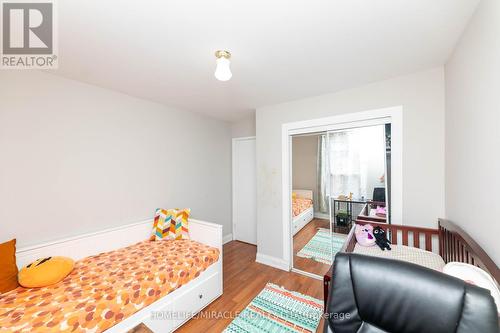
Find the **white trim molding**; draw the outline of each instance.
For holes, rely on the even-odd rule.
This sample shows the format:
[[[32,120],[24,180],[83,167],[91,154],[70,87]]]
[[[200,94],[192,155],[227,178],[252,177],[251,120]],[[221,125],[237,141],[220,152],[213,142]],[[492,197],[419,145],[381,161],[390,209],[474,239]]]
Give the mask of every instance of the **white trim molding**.
[[[316,212],[314,214],[314,218],[322,219],[326,219],[328,220],[330,218],[328,214],[324,213]]]
[[[302,270],[294,268],[291,269],[292,272],[307,276],[313,278],[317,280],[323,281],[323,276],[322,276],[312,273]]]
[[[233,235],[232,233],[224,236],[223,237],[223,245],[231,241],[233,241]]]
[[[286,271],[290,271],[288,262],[280,258],[275,257],[260,253],[257,253],[256,258],[256,262],[262,264],[266,265],[282,270]]]
[[[288,272],[292,269],[293,259],[291,225],[292,218],[291,213],[291,194],[292,190],[291,169],[291,136],[293,135],[323,132],[389,123],[391,124],[391,213],[392,211],[391,222],[394,224],[403,224],[402,218],[403,206],[403,106],[396,106],[385,108],[353,113],[348,113],[329,117],[286,123],[282,125],[282,199],[283,205],[282,209],[283,237],[283,258],[280,259],[280,266],[287,267]],[[275,257],[273,262],[277,262]]]

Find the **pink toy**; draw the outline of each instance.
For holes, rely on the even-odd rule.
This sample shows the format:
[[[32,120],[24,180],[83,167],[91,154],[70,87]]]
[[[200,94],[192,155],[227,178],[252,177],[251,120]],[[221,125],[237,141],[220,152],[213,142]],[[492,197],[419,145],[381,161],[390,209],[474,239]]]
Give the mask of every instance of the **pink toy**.
[[[376,241],[375,237],[373,235],[373,226],[369,224],[363,225],[356,224],[355,231],[355,236],[357,241],[360,245],[368,247],[371,246],[375,245],[375,241]]]
[[[376,216],[383,217],[387,216],[386,215],[386,209],[385,207],[377,206],[376,211]]]

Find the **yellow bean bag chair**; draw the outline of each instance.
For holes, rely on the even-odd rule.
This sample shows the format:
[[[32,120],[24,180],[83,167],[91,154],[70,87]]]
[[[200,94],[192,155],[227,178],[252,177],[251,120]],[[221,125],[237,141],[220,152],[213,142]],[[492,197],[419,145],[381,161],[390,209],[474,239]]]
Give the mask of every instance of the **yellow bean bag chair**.
[[[74,262],[71,258],[63,257],[59,257],[51,257],[39,259],[24,267],[19,271],[18,280],[20,285],[27,288],[35,288],[48,286],[56,283],[64,279],[72,270],[74,266]]]

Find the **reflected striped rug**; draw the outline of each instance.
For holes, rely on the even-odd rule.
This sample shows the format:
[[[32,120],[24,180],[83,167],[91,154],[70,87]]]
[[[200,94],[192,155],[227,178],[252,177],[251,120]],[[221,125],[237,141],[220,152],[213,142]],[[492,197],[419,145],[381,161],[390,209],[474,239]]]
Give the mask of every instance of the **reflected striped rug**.
[[[231,323],[224,331],[226,333],[259,333],[270,332],[315,332],[319,324],[323,311],[323,301],[300,293],[287,290],[274,284],[268,283],[265,287],[251,302]]]
[[[297,254],[298,257],[306,258],[311,259],[318,262],[331,265],[334,256],[342,247],[347,237],[347,236],[342,234],[334,233],[330,236],[330,230],[323,228],[319,228],[317,232],[301,250]],[[333,254],[331,253],[333,248]]]

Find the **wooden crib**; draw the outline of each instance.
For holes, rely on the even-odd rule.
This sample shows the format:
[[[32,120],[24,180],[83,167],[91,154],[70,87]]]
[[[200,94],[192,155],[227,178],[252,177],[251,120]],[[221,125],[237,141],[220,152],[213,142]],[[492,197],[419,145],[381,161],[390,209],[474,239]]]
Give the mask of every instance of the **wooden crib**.
[[[463,230],[451,221],[439,219],[437,229],[419,227],[403,225],[397,225],[358,220],[354,223],[359,225],[370,224],[373,226],[379,226],[385,230],[392,244],[403,245],[423,249],[427,251],[438,253],[443,259],[445,263],[452,262],[461,262],[470,264],[478,267],[486,271],[495,279],[497,283],[500,281],[500,271],[498,267],[495,263],[477,243]],[[356,240],[354,232],[355,224],[351,229],[344,245],[340,251],[343,252],[353,252],[356,245]],[[332,268],[324,275],[324,300],[326,309],[327,300],[331,278]]]

